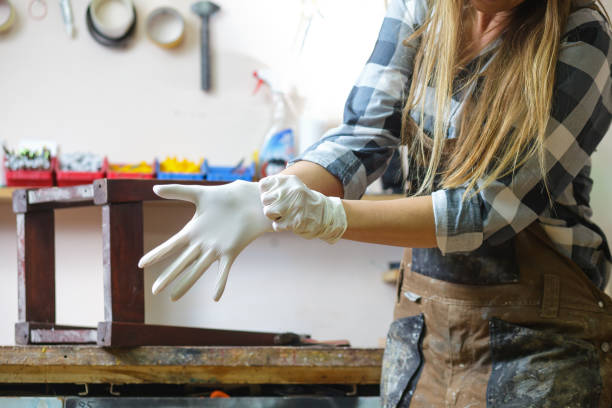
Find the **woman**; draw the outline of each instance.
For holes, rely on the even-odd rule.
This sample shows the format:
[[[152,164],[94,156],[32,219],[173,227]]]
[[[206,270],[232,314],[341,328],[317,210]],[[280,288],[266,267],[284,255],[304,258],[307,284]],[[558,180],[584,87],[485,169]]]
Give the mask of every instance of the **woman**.
[[[332,243],[340,238],[408,247],[397,291],[395,319],[389,331],[383,364],[381,394],[384,406],[439,407],[608,407],[612,406],[612,300],[602,291],[610,275],[610,252],[603,232],[589,220],[590,156],[608,129],[612,104],[611,33],[603,9],[591,1],[551,0],[396,0],[391,3],[371,57],[347,100],[343,125],[331,131],[278,176],[267,177],[258,184],[242,182],[215,187],[156,186],[156,192],[163,197],[186,199],[197,204],[197,213],[182,231],[141,259],[143,268],[180,247],[183,251],[154,284],[156,294],[179,275],[183,275],[171,296],[178,299],[217,258],[221,262],[215,299],[220,298],[233,260],[246,245],[267,230],[290,230],[306,238],[320,238]],[[408,197],[389,201],[358,201],[368,184],[380,177],[398,144],[405,146]],[[235,223],[218,225],[225,214],[233,214]]]

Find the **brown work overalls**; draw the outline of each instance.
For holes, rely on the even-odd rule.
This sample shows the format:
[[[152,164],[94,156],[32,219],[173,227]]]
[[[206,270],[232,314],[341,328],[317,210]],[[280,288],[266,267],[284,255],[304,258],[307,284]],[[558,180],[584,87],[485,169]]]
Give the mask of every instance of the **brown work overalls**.
[[[575,263],[558,253],[537,222],[512,239],[512,257],[516,263],[516,279],[507,279],[502,283],[481,285],[453,283],[415,272],[414,258],[408,249],[402,263],[393,322],[388,335],[383,361],[381,395],[384,407],[545,407],[612,408],[612,299],[596,287]],[[491,259],[481,262],[476,273],[486,278],[486,271],[491,265]],[[432,269],[440,269],[439,260],[432,259]],[[468,276],[475,271],[464,271]]]

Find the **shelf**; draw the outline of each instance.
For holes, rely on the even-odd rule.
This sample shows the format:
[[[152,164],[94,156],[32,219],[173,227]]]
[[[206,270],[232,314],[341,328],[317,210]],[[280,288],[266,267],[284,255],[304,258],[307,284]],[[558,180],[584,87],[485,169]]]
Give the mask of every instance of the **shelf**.
[[[11,203],[12,199],[12,194],[15,189],[16,188],[8,187],[0,187],[0,203]]]

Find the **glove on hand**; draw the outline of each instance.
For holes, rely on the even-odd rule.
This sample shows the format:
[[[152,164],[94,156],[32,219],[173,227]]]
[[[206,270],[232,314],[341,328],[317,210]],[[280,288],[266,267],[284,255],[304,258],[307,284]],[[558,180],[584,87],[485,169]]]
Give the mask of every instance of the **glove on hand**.
[[[193,218],[175,235],[142,257],[139,262],[139,267],[144,268],[159,261],[173,253],[178,253],[175,259],[154,283],[152,291],[155,295],[161,291],[180,275],[183,275],[171,294],[171,300],[178,300],[192,287],[197,280],[215,261],[219,260],[219,269],[214,297],[215,302],[219,300],[225,288],[229,271],[235,259],[246,246],[265,232],[272,231],[272,223],[263,213],[257,182],[236,181],[229,184],[217,186],[155,185],[153,189],[158,196],[169,199],[185,200],[194,203],[196,208]]]
[[[307,239],[320,238],[332,244],[338,241],[344,233],[347,227],[346,214],[341,199],[334,197],[328,197],[316,191],[310,189],[295,175],[275,175],[261,179],[259,183],[264,214],[273,221],[274,231],[289,230]]]

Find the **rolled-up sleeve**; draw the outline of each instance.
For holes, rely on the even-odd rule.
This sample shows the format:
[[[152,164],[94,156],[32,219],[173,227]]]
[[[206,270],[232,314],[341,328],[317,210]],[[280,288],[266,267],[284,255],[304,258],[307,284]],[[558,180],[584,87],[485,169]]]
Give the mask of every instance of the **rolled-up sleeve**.
[[[512,174],[495,181],[470,199],[463,200],[464,188],[447,189],[435,191],[432,195],[438,246],[443,253],[466,252],[477,249],[485,242],[495,245],[510,239],[537,219],[570,184],[590,162],[590,156],[607,131],[611,120],[612,100],[612,85],[610,73],[612,47],[609,28],[602,19],[592,19],[593,9],[576,13],[568,24],[557,63],[553,103],[544,144],[547,193],[537,157],[532,157]]]
[[[402,109],[409,89],[416,44],[404,45],[403,41],[421,25],[426,13],[426,0],[391,0],[373,51],[346,101],[342,124],[326,133],[321,139],[292,161],[307,160],[321,165],[343,183],[345,199],[359,199],[363,194],[367,186],[382,175],[400,141]]]

